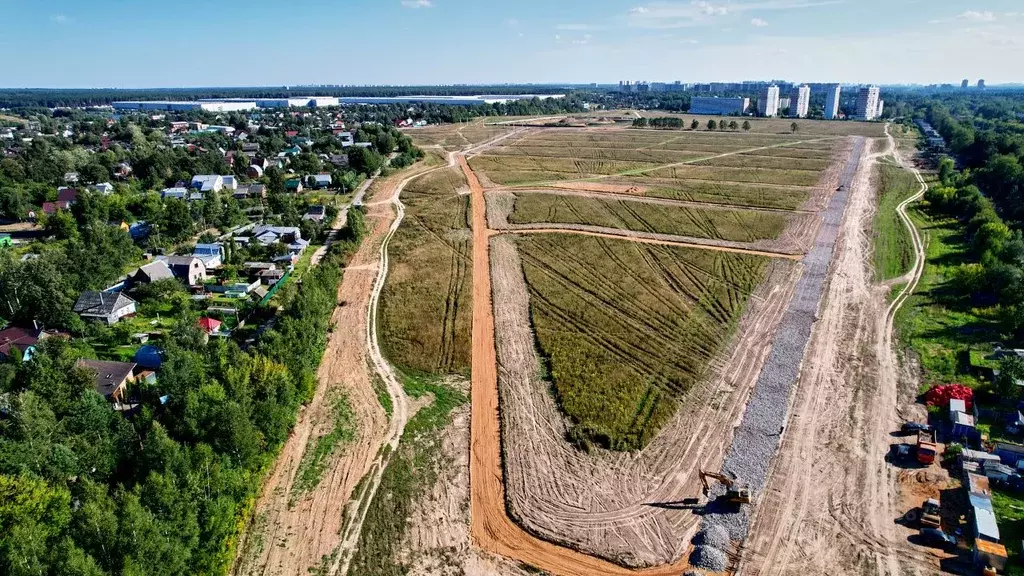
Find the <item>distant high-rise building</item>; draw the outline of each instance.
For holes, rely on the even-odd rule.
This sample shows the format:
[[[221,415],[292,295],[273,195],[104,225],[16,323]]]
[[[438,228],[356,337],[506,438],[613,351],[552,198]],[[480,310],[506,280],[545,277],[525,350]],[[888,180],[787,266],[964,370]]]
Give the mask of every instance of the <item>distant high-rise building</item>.
[[[871,85],[867,87],[861,88],[858,94],[856,115],[859,120],[864,120],[868,121],[876,118],[878,112],[879,90],[878,86]]]
[[[718,115],[740,115],[745,113],[749,105],[749,99],[740,97],[729,98],[725,97],[692,97],[690,107],[690,113],[695,114]]]
[[[762,89],[759,96],[758,105],[758,112],[761,116],[772,117],[777,116],[779,108],[779,87],[773,84]]]
[[[809,111],[809,107],[811,90],[809,86],[805,85],[795,86],[792,90],[790,98],[790,117],[803,118],[807,116]]]
[[[824,114],[825,119],[832,120],[838,118],[839,106],[841,87],[839,84],[829,85],[826,94],[826,102]]]
[[[875,118],[881,118],[883,113],[884,106],[884,102],[883,100],[879,98],[877,103],[876,110]]]
[[[969,80],[967,79],[963,79],[961,84],[961,88],[964,89],[968,88],[969,86]]]
[[[985,80],[983,79],[979,79],[977,83],[978,90],[979,89],[984,89],[985,87]]]

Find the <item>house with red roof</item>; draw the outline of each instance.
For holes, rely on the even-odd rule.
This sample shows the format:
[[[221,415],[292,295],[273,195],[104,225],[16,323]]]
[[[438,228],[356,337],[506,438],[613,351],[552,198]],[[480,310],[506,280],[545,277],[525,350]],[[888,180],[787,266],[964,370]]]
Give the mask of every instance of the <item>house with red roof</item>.
[[[219,333],[222,323],[221,321],[207,317],[202,317],[197,322],[198,327],[208,335],[211,335]]]
[[[48,335],[41,330],[21,328],[19,327],[10,327],[0,331],[0,359],[5,360],[10,358],[15,349],[24,360],[29,358],[34,347],[39,341]]]

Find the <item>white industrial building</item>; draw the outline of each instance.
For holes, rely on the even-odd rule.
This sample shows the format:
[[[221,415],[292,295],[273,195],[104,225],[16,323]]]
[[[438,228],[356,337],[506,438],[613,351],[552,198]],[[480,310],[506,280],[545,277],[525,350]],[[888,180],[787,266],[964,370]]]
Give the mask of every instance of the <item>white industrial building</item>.
[[[339,98],[335,97],[316,96],[314,97],[300,97],[278,98],[258,99],[255,103],[261,108],[321,107],[339,106]]]
[[[832,120],[838,118],[841,89],[841,87],[838,83],[834,85],[831,85],[827,88],[824,115],[825,119]]]
[[[201,110],[211,112],[249,111],[257,108],[256,102],[252,100],[242,101],[233,101],[121,101],[112,103],[113,110],[120,110],[184,112]]]
[[[810,96],[811,90],[809,86],[805,84],[799,86],[795,86],[792,90],[790,98],[790,116],[797,118],[806,118],[809,112]]]
[[[856,113],[857,119],[868,121],[876,119],[879,113],[879,97],[880,91],[878,86],[871,85],[860,89],[858,95]]]
[[[778,115],[779,107],[779,87],[773,84],[761,90],[758,102],[758,111],[759,115],[767,117],[773,117]]]
[[[720,97],[692,97],[690,105],[690,113],[694,114],[717,115],[728,115],[735,114],[740,115],[746,112],[749,107],[749,98],[733,97],[728,98]]]

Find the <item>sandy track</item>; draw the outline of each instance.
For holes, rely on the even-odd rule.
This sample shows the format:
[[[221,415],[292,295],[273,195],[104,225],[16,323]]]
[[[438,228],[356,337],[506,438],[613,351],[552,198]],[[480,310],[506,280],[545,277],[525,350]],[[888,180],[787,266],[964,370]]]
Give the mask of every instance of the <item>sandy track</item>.
[[[393,399],[394,411],[389,422],[371,385],[368,361],[381,362],[376,344],[371,297],[376,298],[386,272],[385,239],[393,233],[397,216],[391,205],[403,186],[411,180],[432,170],[418,165],[413,176],[406,172],[378,181],[366,206],[370,232],[346,269],[338,293],[338,301],[347,303],[336,308],[331,323],[344,329],[332,331],[318,374],[319,385],[311,402],[304,408],[257,502],[252,525],[241,538],[232,573],[236,575],[306,576],[310,567],[318,566],[323,556],[338,552],[330,573],[337,573],[356,545],[365,508],[359,504],[372,496],[377,484],[370,482],[360,494],[353,494],[354,488],[368,472],[378,481],[383,467],[380,450],[385,441],[397,442],[398,431],[407,417],[407,405],[403,396]],[[356,439],[334,458],[316,489],[290,507],[289,502],[299,463],[306,449],[330,429],[330,399],[341,391],[346,394],[355,416]],[[386,384],[399,387],[392,394],[401,393],[401,386],[385,380]]]
[[[677,423],[689,426],[682,441],[666,433],[641,454],[652,466],[677,469],[660,477],[648,476],[643,484],[655,487],[626,506],[574,519],[548,507],[543,513],[563,518],[566,534],[547,534],[554,539],[588,548],[597,553],[624,555],[629,549],[651,544],[651,535],[661,538],[662,563],[682,557],[697,519],[693,514],[639,503],[671,502],[698,493],[695,471],[698,462],[713,467],[720,462],[730,425],[740,416],[744,399],[767,353],[771,330],[778,320],[795,282],[795,267],[789,265],[772,273],[777,282],[766,283],[764,291],[754,298],[732,348],[707,385],[694,392],[704,400],[687,403],[695,408],[677,416]],[[474,292],[471,483],[472,537],[486,550],[529,563],[554,574],[577,575],[610,574],[679,574],[686,566],[685,561],[636,572],[534,537],[512,522],[506,514],[498,407],[498,390],[489,247],[490,232],[487,228],[482,186],[463,159],[459,159],[473,192]],[[618,537],[614,543],[599,536],[618,527],[643,529],[652,523],[670,528],[644,532],[647,542],[629,542]],[[633,481],[646,478],[635,467],[631,455],[618,455],[618,486],[628,486]],[[576,487],[593,496],[593,472],[602,470],[607,462],[593,463],[582,462],[584,474],[575,481]],[[551,438],[550,445],[576,455],[577,451],[567,447],[556,429],[538,434],[537,439]],[[517,430],[506,432],[510,438],[531,438],[531,446],[519,442],[520,458],[537,447],[532,436]],[[549,472],[548,484],[553,480],[573,481],[572,475]],[[497,292],[509,284],[503,280],[495,283],[497,301],[503,301]],[[578,542],[598,533],[599,542]],[[514,366],[503,361],[503,373]],[[504,411],[503,415],[519,413],[516,409]],[[560,419],[555,410],[546,413]],[[529,326],[517,320],[512,325]],[[540,396],[550,401],[546,390]],[[495,239],[496,244],[510,239]]]
[[[346,329],[332,331],[318,374],[319,385],[311,402],[303,408],[291,435],[282,450],[256,504],[254,518],[260,519],[240,538],[239,551],[232,572],[237,575],[262,575],[305,576],[309,568],[318,564],[322,556],[332,554],[339,542],[343,516],[354,487],[370,468],[381,444],[387,424],[387,419],[373,390],[367,370],[365,331],[366,312],[376,271],[370,268],[377,262],[377,240],[387,231],[390,213],[371,211],[368,219],[372,228],[369,236],[354,256],[338,290],[338,300],[348,304],[335,308],[331,322]],[[347,446],[339,457],[334,458],[318,487],[290,508],[288,504],[298,465],[306,449],[330,428],[330,398],[339,391],[344,392],[354,413],[357,432],[355,441]]]
[[[891,342],[892,317],[919,277],[924,261],[921,239],[905,214],[905,207],[923,193],[925,186],[898,208],[899,216],[911,229],[916,253],[911,283],[891,305],[885,304],[888,290],[872,283],[870,230],[875,202],[870,177],[878,157],[895,151],[890,137],[888,150],[866,157],[859,170],[844,224],[832,279],[791,409],[792,415],[770,481],[758,509],[742,556],[741,573],[750,575],[827,574],[929,574],[938,572],[939,557],[906,541],[913,531],[893,523],[900,514],[899,472],[884,461],[892,430],[899,426],[900,414],[921,409],[912,405],[900,406],[901,399],[912,399],[913,380],[901,382]]]

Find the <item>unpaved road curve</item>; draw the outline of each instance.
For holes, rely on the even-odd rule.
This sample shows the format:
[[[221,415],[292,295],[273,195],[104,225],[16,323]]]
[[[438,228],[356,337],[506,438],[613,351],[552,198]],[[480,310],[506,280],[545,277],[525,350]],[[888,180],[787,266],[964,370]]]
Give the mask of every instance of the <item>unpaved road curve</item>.
[[[382,445],[390,447],[386,455],[380,450],[363,484],[363,492],[355,495],[349,507],[355,514],[345,526],[330,575],[347,574],[350,562],[358,544],[368,505],[375,495],[391,455],[398,446],[409,418],[409,399],[393,368],[381,352],[377,331],[377,317],[380,295],[386,281],[389,263],[388,244],[404,219],[405,207],[400,198],[401,191],[412,181],[433,172],[456,166],[455,153],[448,153],[447,164],[424,170],[402,180],[390,190],[386,189],[379,194],[383,199],[374,198],[371,206],[394,206],[395,216],[379,247],[379,263],[373,287],[370,293],[366,319],[366,332],[367,354],[376,372],[384,382],[393,405],[393,413]],[[484,149],[517,133],[517,131],[510,132],[469,148],[463,153],[469,153]]]
[[[377,332],[377,316],[379,297],[385,283],[389,265],[388,244],[404,218],[405,208],[400,199],[400,192],[413,180],[443,168],[454,166],[453,156],[449,154],[448,165],[425,170],[404,179],[380,200],[375,198],[374,204],[393,205],[396,209],[394,218],[379,248],[379,264],[367,308],[366,332],[367,352],[375,370],[384,382],[393,405],[393,411],[382,447],[388,446],[386,453],[379,451],[368,476],[364,480],[364,488],[361,494],[355,495],[350,509],[356,511],[350,521],[346,524],[330,574],[347,574],[349,565],[359,540],[369,503],[375,495],[391,455],[397,447],[409,418],[409,401],[402,385],[390,364],[386,360],[380,350]]]
[[[900,407],[900,399],[915,382],[901,382],[891,338],[893,317],[919,279],[925,261],[920,235],[906,216],[905,207],[925,193],[924,181],[911,167],[923,187],[897,209],[901,219],[911,230],[916,258],[906,287],[891,304],[887,304],[888,288],[873,282],[871,228],[876,196],[869,179],[879,156],[895,154],[895,144],[889,135],[887,150],[866,157],[855,180],[827,295],[792,405],[790,421],[770,481],[761,499],[741,558],[741,575],[772,576],[812,574],[931,574],[939,571],[939,555],[908,543],[907,536],[915,532],[894,523],[901,513],[898,490],[900,471],[884,461],[891,439],[889,432],[899,426],[901,410],[914,411],[914,406]]]
[[[457,158],[470,185],[472,198],[473,262],[473,342],[472,365],[470,482],[471,533],[475,543],[486,551],[523,562],[559,576],[635,575],[640,576],[678,576],[688,565],[685,560],[675,565],[635,571],[550,543],[530,535],[508,518],[505,506],[498,409],[497,360],[495,344],[489,254],[490,231],[487,227],[483,188],[463,156]]]

